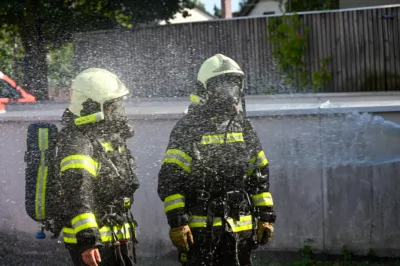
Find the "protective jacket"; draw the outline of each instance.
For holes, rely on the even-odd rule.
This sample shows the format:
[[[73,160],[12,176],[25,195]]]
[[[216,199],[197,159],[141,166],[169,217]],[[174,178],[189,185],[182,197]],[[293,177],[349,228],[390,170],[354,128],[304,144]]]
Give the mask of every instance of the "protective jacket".
[[[63,194],[63,227],[64,243],[77,247],[80,253],[89,248],[98,248],[112,242],[114,237],[120,240],[132,240],[135,236],[135,223],[129,210],[133,201],[133,194],[140,185],[134,171],[134,160],[126,146],[126,141],[118,137],[105,134],[101,124],[97,123],[80,126],[74,124],[75,117],[67,108],[62,119],[63,128],[59,134],[57,159],[59,163],[59,170]],[[118,214],[111,224],[104,218],[106,213],[110,212]],[[109,205],[114,205],[111,210]]]
[[[268,161],[261,146],[259,139],[250,122],[237,114],[233,116],[223,115],[216,117],[206,111],[203,106],[190,105],[189,113],[179,120],[171,132],[169,142],[159,175],[158,193],[160,198],[163,202],[169,225],[173,228],[185,225],[189,225],[192,230],[202,230],[206,228],[207,222],[207,208],[211,199],[222,198],[221,204],[214,209],[213,227],[222,227],[221,217],[225,217],[229,227],[234,233],[253,229],[252,215],[261,220],[274,222],[275,218],[272,197],[269,191],[269,176]],[[241,198],[236,213],[226,212],[224,205],[229,199],[230,192],[239,190],[247,193],[250,200],[246,200],[246,196]]]

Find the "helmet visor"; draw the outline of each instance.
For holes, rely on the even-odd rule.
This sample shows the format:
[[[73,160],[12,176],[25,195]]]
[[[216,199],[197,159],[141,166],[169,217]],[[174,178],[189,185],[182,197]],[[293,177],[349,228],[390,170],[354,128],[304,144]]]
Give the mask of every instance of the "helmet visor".
[[[236,101],[238,101],[241,96],[242,92],[242,86],[243,78],[238,76],[226,76],[224,77],[218,77],[211,80],[207,83],[207,89],[212,95],[215,99],[221,99],[219,100],[230,99],[234,99],[236,103]]]
[[[104,105],[104,112],[106,116],[115,117],[122,116],[126,116],[125,103],[123,98],[118,98],[110,101],[105,102]]]

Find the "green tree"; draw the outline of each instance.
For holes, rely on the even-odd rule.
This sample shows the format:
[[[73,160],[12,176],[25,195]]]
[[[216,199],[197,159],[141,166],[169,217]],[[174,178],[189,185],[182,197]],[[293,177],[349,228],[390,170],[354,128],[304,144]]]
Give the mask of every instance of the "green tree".
[[[67,43],[56,49],[51,48],[47,58],[48,69],[49,95],[50,96],[58,98],[63,98],[67,97],[73,77],[77,74],[74,68],[74,64],[73,60],[74,56],[73,43]]]
[[[14,33],[20,37],[25,51],[24,64],[24,85],[41,100],[48,98],[47,68],[46,59],[49,45],[58,47],[71,41],[72,32],[78,32],[118,28],[131,28],[143,23],[152,22],[156,20],[170,20],[177,12],[181,12],[185,8],[193,8],[193,3],[189,0],[156,0],[150,1],[132,0],[12,0],[2,0],[0,4],[0,21],[1,25],[7,24],[14,29]]]
[[[273,58],[277,59],[279,71],[285,75],[285,80],[286,84],[299,89],[307,89],[311,86],[315,91],[321,91],[332,77],[332,73],[328,71],[327,67],[332,59],[332,57],[325,58],[320,61],[319,68],[311,73],[309,72],[304,59],[308,45],[307,41],[310,28],[301,22],[298,15],[296,12],[294,15],[288,15],[284,14],[281,16],[272,18],[269,20],[268,29],[270,34],[268,38],[271,44]]]
[[[197,7],[203,11],[207,12],[206,11],[205,4],[199,0],[192,0],[193,4],[197,6]]]
[[[214,12],[214,16],[217,17],[221,18],[222,16],[222,10],[215,5],[214,4],[214,9],[213,7]]]
[[[239,9],[240,11],[243,7],[244,9],[244,7],[247,3],[249,1],[245,0],[240,0],[239,5]]]
[[[23,49],[20,38],[16,34],[16,27],[8,24],[4,24],[0,26],[0,70],[7,75],[13,77],[13,79],[17,79],[21,78],[21,71],[18,63],[23,56]]]

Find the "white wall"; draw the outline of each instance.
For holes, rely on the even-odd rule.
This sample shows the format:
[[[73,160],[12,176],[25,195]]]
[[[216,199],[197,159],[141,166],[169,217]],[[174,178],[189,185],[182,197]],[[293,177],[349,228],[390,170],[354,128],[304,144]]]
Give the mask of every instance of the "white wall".
[[[278,14],[283,13],[284,9],[284,4],[282,4],[282,10],[281,10],[279,5],[280,5],[278,1],[270,0],[260,0],[252,10],[249,14],[248,16],[259,16],[264,15],[264,12],[270,12],[272,11],[276,13],[274,14]]]
[[[169,21],[171,24],[180,23],[186,23],[190,22],[203,21],[211,20],[214,18],[213,17],[198,9],[199,8],[196,8],[192,9],[184,9],[189,12],[190,16],[184,18],[181,12],[176,14],[174,19],[172,19]],[[161,21],[159,24],[160,25],[165,25],[166,23],[165,21]]]

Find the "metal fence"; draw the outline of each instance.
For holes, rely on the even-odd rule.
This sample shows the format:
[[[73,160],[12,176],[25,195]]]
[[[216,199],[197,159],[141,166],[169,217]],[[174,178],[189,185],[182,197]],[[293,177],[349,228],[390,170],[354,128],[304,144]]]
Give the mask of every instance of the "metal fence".
[[[131,30],[119,30],[84,33],[74,35],[75,59],[78,70],[90,67],[103,67],[116,73],[132,90],[133,95],[139,97],[163,97],[186,96],[193,91],[198,69],[205,59],[217,53],[225,54],[238,62],[246,74],[246,86],[247,94],[261,94],[268,90],[275,93],[301,91],[301,88],[291,88],[283,84],[284,76],[277,70],[276,63],[271,56],[271,44],[267,41],[268,33],[268,24],[273,16],[265,17],[241,18],[138,28]],[[396,90],[400,89],[400,5],[387,7],[321,12],[298,13],[300,20],[310,28],[305,59],[307,69],[311,74],[320,67],[320,60],[331,56],[332,59],[327,68],[333,75],[322,92],[333,92],[382,91]]]

